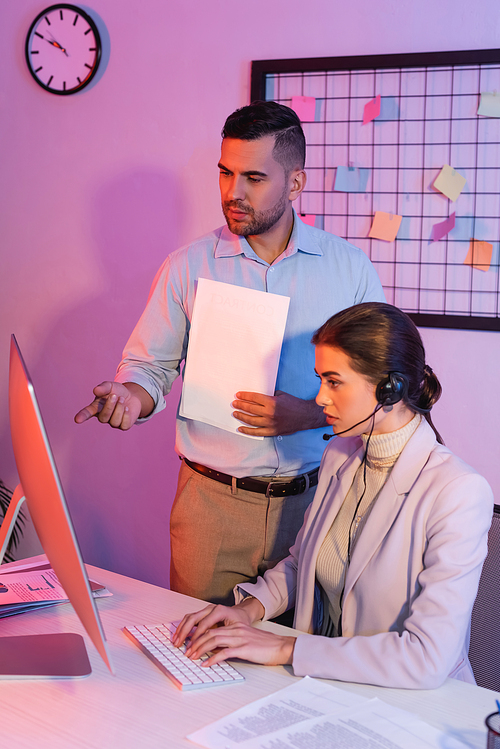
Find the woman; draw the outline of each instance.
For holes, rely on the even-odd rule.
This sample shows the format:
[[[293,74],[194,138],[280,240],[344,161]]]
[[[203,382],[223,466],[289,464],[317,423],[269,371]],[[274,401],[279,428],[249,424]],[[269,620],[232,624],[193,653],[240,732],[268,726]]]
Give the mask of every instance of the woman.
[[[196,625],[187,654],[194,659],[214,649],[207,666],[232,656],[268,665],[291,664],[295,674],[401,688],[435,688],[449,676],[475,682],[467,656],[471,613],[487,548],[487,535],[493,512],[493,497],[487,482],[446,448],[431,422],[430,411],[442,392],[435,374],[425,363],[425,353],[419,333],[409,317],[392,305],[366,302],[343,311],[328,320],[312,337],[316,348],[316,371],[321,382],[317,400],[337,436],[323,455],[316,495],[288,557],[252,584],[240,584],[235,591],[237,604],[233,607],[211,606],[183,618],[174,641],[178,646]],[[254,621],[273,618],[295,605],[294,627],[306,634],[281,636],[253,628]]]

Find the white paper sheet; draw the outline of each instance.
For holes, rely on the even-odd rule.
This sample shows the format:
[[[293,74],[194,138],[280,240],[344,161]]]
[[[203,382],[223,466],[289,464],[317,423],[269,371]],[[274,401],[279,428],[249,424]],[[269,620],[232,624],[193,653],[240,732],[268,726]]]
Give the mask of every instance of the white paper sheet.
[[[448,749],[466,749],[465,745],[454,737],[427,724],[411,713],[391,706],[377,699],[367,699],[307,677],[299,682],[263,699],[259,700],[188,736],[189,740],[208,749],[294,749],[301,746],[310,749],[358,749],[363,746],[372,749],[441,749],[444,745]]]
[[[310,678],[305,678],[266,697],[260,699],[234,712],[187,737],[192,741],[210,749],[233,749],[245,747],[256,738],[268,736],[276,731],[310,719],[332,714],[367,703],[368,699]]]
[[[274,394],[279,361],[290,297],[277,295],[201,278],[198,283],[189,340],[180,410],[181,416],[201,421],[234,433],[244,424],[231,416],[234,410],[231,405],[237,391],[248,391],[270,395]]]

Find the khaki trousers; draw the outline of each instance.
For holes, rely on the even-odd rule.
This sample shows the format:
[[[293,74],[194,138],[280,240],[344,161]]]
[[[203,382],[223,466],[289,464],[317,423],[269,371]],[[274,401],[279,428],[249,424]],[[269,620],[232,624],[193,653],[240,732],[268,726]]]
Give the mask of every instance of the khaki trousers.
[[[313,498],[316,486],[300,495],[269,499],[263,494],[237,489],[233,495],[231,487],[199,474],[186,465],[183,460],[179,474],[178,487],[171,514],[170,528],[171,538],[171,590],[216,603],[234,604],[233,587],[241,582],[251,582],[286,556],[302,524],[305,511]]]

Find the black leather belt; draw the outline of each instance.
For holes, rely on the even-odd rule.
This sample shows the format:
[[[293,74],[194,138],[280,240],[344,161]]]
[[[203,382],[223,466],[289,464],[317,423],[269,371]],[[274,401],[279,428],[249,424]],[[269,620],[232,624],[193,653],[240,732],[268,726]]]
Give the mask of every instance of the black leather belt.
[[[318,481],[318,468],[308,473],[294,477],[290,480],[286,481],[271,479],[270,481],[247,477],[235,479],[229,475],[188,460],[184,458],[186,465],[196,472],[221,483],[232,486],[234,480],[236,483],[236,487],[248,491],[264,494],[269,497],[278,497],[298,495],[317,485]]]

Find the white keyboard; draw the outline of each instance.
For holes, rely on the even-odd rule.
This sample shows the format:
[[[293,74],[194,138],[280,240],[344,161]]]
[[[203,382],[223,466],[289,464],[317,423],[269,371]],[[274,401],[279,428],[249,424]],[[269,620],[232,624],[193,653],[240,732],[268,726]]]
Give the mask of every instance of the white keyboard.
[[[168,622],[163,624],[131,626],[123,628],[124,632],[161,671],[172,680],[175,685],[182,691],[226,684],[244,682],[244,677],[226,661],[209,667],[202,667],[198,665],[209,656],[193,661],[185,656],[186,643],[179,648],[174,647],[171,642],[171,638],[175,632],[179,622]]]

